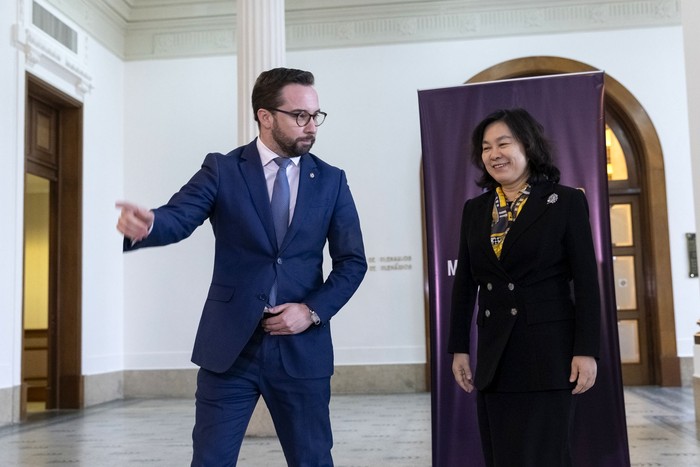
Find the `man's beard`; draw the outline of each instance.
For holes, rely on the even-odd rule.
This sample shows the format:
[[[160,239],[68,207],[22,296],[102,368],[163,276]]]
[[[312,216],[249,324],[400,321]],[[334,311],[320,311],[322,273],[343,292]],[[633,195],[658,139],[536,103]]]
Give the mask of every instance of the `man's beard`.
[[[295,139],[289,138],[282,133],[277,125],[273,123],[272,133],[272,137],[282,153],[281,155],[285,155],[291,157],[300,156],[309,152],[315,141],[315,137],[311,135]]]

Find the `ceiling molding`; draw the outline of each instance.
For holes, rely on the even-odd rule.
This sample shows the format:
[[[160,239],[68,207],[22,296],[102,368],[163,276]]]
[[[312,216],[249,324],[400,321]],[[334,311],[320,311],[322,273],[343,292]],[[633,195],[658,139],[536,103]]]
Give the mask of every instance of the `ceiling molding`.
[[[366,0],[286,0],[286,42],[289,50],[328,48],[507,36],[681,25],[680,0],[542,0],[538,1],[512,0],[469,1],[461,0],[385,0],[381,2]],[[98,41],[125,60],[151,59],[211,55],[236,54],[236,1],[230,0],[44,0],[59,9]]]

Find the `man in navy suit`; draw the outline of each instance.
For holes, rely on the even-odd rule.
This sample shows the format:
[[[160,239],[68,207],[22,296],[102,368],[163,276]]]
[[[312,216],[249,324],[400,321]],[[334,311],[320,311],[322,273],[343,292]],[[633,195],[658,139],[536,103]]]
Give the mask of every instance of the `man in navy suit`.
[[[227,154],[208,153],[199,171],[163,206],[151,211],[130,203],[118,203],[121,213],[117,228],[125,236],[124,251],[175,243],[187,237],[208,218],[216,238],[213,277],[196,336],[192,361],[201,367],[198,373],[192,466],[235,466],[248,421],[261,394],[268,407],[289,466],[332,466],[332,437],[329,414],[330,378],[334,370],[330,320],[358,289],[367,268],[358,214],[344,172],[309,153],[326,114],[321,112],[311,72],[278,67],[260,74],[254,87],[251,102],[260,133],[258,139]],[[332,261],[332,270],[324,281],[322,266],[326,241]],[[280,227],[278,202],[272,198],[285,191]],[[286,187],[272,196],[281,182]]]

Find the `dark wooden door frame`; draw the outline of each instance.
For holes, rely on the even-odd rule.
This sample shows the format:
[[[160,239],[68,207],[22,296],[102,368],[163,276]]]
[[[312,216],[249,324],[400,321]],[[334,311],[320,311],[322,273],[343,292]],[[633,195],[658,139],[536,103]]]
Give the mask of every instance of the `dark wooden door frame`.
[[[78,101],[45,83],[31,74],[26,74],[26,84],[25,171],[47,178],[48,170],[30,157],[29,122],[30,97],[58,110],[57,141],[58,157],[51,196],[56,200],[52,201],[51,218],[54,253],[51,254],[50,266],[53,279],[51,288],[49,326],[49,391],[46,408],[71,409],[83,407],[83,387],[81,362],[82,308],[82,104]]]
[[[624,127],[624,131],[635,145],[635,153],[639,155],[638,171],[643,192],[642,204],[648,224],[643,227],[643,243],[648,246],[648,254],[645,258],[644,285],[650,317],[650,340],[654,351],[653,362],[654,383],[663,386],[681,386],[680,360],[677,353],[671,267],[663,153],[658,136],[651,120],[642,106],[628,90],[612,77],[605,74],[605,99],[606,113],[610,113]],[[587,64],[566,58],[546,56],[536,56],[510,60],[488,68],[469,79],[466,83],[473,83],[541,75],[595,71],[599,69]]]

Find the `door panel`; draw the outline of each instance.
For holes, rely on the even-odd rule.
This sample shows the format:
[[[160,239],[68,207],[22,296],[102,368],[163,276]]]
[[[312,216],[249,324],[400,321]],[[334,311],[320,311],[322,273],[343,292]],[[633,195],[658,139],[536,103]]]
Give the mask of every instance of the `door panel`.
[[[618,327],[623,378],[624,385],[643,385],[652,384],[651,363],[650,359],[653,349],[650,348],[648,311],[645,303],[643,275],[644,261],[641,245],[639,195],[610,195],[611,231],[616,302],[617,306]]]

